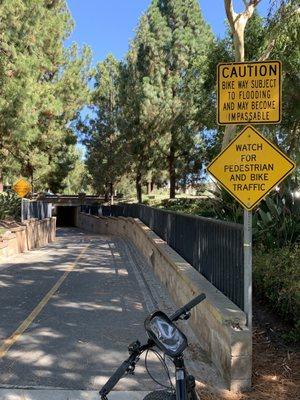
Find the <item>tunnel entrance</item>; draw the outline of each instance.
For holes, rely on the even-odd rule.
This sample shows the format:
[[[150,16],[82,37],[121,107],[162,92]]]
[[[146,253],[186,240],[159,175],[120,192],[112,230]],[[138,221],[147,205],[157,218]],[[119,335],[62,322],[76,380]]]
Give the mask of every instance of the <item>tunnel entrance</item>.
[[[75,227],[76,225],[76,221],[77,207],[73,206],[57,206],[56,211],[57,222],[56,222],[58,227]]]

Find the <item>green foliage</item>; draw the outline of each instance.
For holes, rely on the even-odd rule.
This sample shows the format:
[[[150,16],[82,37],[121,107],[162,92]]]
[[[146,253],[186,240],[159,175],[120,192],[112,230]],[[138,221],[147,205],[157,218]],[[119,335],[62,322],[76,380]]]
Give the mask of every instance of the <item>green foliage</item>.
[[[203,199],[181,198],[165,200],[157,207],[173,211],[202,216],[212,218],[216,218],[216,214],[212,203],[212,199]]]
[[[263,59],[277,59],[283,62],[283,118],[281,124],[274,126],[266,126],[262,128],[264,133],[268,137],[299,164],[300,160],[300,102],[300,79],[299,75],[300,65],[300,24],[299,1],[288,0],[270,2],[270,12],[268,18],[264,20],[256,11],[246,24],[245,35],[245,60],[250,61],[256,61],[263,57]],[[219,62],[234,62],[233,45],[233,39],[229,28],[225,38],[216,40],[213,47],[211,47],[208,59],[208,67],[205,74],[204,93],[199,94],[199,112],[198,117],[208,130],[203,131],[203,139],[205,143],[207,162],[219,153],[223,137],[223,129],[216,124],[216,67]],[[299,176],[299,170],[293,175],[292,180],[296,181]]]
[[[53,183],[53,175],[59,173],[61,178],[66,176],[70,167],[68,147],[77,143],[70,123],[76,118],[79,111],[88,99],[87,81],[89,77],[90,49],[84,48],[81,53],[75,44],[67,50],[64,45],[73,28],[73,22],[65,0],[46,1],[40,0],[3,0],[0,5],[1,58],[0,63],[0,86],[1,90],[0,109],[0,141],[1,147],[0,168],[7,176],[11,176],[10,159],[13,158],[13,168],[17,169],[17,173],[29,178],[35,189],[49,188],[59,190],[58,182]]]
[[[196,119],[197,108],[195,98],[204,79],[203,67],[206,61],[207,53],[212,40],[212,34],[208,26],[203,20],[197,0],[153,0],[147,12],[142,19],[130,52],[128,69],[129,77],[134,76],[138,79],[138,85],[135,86],[136,98],[139,102],[137,111],[131,120],[144,141],[142,148],[146,151],[155,148],[153,155],[156,164],[164,168],[168,168],[171,185],[171,198],[175,193],[175,184],[178,177],[186,174],[187,167],[196,168],[196,150],[200,156],[202,147],[197,136],[199,125]]]
[[[212,201],[212,206],[216,216],[216,218],[221,220],[238,223],[243,223],[243,209],[239,203],[225,190],[222,188],[217,186],[217,190],[212,192],[214,198]]]
[[[281,193],[274,192],[263,201],[255,212],[253,218],[253,232],[255,241],[259,243],[263,243],[266,248],[279,248],[283,246],[287,246],[292,245],[300,239],[300,214],[295,201],[289,193],[290,192]]]
[[[6,192],[8,193],[0,193],[0,220],[4,220],[8,218],[11,218],[15,220],[20,220],[21,216],[21,200],[15,193],[11,192]]]
[[[300,246],[296,245],[291,247],[276,248],[267,250],[263,247],[256,248],[254,252],[253,265],[254,289],[262,298],[266,299],[271,308],[277,312],[283,319],[293,324],[294,328],[286,338],[296,341],[300,341],[300,271],[299,267],[300,251]]]
[[[81,192],[92,194],[93,190],[90,185],[92,179],[89,173],[84,159],[83,158],[83,152],[79,149],[75,147],[73,155],[74,157],[73,167],[63,182],[64,187],[63,194],[77,194]]]
[[[157,206],[159,207],[174,211],[211,218],[220,219],[220,220],[238,223],[242,223],[243,219],[243,208],[235,201],[232,198],[227,192],[220,188],[218,191],[212,192],[213,196],[203,199],[183,198],[164,200]]]
[[[144,77],[145,73],[143,59],[145,55],[145,50],[143,46],[148,30],[148,25],[146,15],[141,20],[136,36],[130,47],[126,60],[121,66],[120,85],[120,115],[118,121],[118,126],[126,146],[126,150],[129,156],[129,173],[132,173],[135,181],[136,191],[138,201],[142,202],[142,180],[145,175],[150,172],[152,167],[159,164],[159,151],[152,141],[151,133],[155,126],[151,124],[151,120],[146,119],[142,108],[144,96],[143,89]],[[165,162],[161,167],[165,167]]]
[[[87,150],[86,164],[93,181],[93,185],[97,193],[104,193],[106,196],[114,194],[116,184],[120,179],[126,170],[127,165],[123,139],[118,130],[119,102],[119,86],[120,64],[111,54],[104,61],[98,64],[95,76],[95,89],[92,95],[91,106],[94,115],[78,126],[83,134],[83,142],[86,146]]]

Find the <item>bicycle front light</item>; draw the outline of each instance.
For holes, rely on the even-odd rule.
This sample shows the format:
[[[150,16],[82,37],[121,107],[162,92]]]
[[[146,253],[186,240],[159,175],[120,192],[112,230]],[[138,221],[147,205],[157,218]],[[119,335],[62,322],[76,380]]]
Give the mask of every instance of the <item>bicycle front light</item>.
[[[160,311],[156,311],[145,320],[145,328],[149,336],[155,343],[157,347],[161,350],[167,355],[172,357],[176,357],[182,354],[187,346],[187,338],[169,318],[167,315]]]

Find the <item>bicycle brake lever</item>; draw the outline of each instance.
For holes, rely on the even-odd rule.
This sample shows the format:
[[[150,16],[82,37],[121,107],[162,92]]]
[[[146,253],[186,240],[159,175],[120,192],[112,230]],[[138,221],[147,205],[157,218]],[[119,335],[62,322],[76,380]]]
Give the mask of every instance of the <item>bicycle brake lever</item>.
[[[134,375],[135,373],[135,365],[132,365],[128,368],[127,373],[129,375]]]
[[[129,343],[128,350],[129,354],[138,353],[141,345],[141,344],[138,340],[134,342],[133,341],[130,345]]]
[[[185,313],[178,319],[183,320],[188,320],[190,318],[191,314],[190,312],[187,312]]]

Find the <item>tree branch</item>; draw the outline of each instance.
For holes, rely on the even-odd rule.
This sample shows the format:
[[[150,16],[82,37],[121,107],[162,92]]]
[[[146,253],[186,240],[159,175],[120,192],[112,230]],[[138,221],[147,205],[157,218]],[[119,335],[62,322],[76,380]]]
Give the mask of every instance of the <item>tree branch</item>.
[[[276,41],[276,39],[272,39],[269,43],[266,49],[263,54],[259,57],[258,61],[262,62],[263,61],[267,60],[269,58],[270,54],[272,51],[275,45]]]
[[[225,2],[225,9],[228,21],[233,28],[236,19],[237,17],[237,13],[234,11],[233,6],[233,0],[224,0]]]

